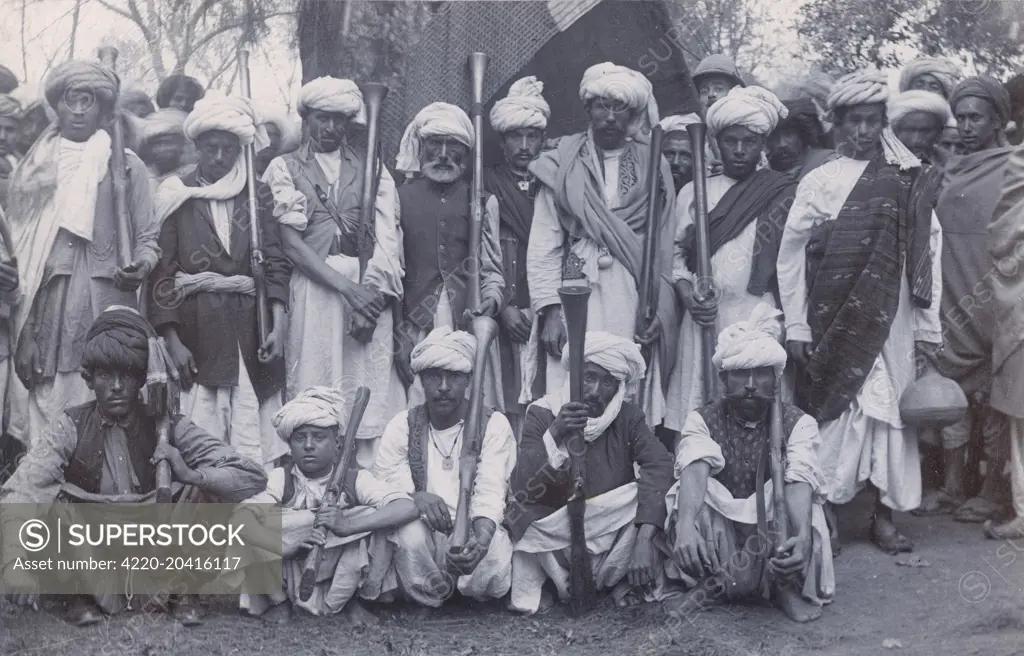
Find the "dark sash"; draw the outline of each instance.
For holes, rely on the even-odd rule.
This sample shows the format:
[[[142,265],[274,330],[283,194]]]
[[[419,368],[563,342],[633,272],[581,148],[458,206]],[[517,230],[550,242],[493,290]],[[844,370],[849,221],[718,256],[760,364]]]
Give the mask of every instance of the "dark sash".
[[[519,179],[506,167],[502,166],[497,168],[484,170],[484,189],[497,197],[501,210],[500,223],[507,225],[521,243],[527,243],[532,222],[534,205],[533,198],[518,188]]]

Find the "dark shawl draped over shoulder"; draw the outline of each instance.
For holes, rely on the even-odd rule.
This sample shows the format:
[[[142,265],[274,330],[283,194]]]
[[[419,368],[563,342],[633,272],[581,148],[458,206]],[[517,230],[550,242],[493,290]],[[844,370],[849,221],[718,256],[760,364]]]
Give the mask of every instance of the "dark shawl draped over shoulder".
[[[858,393],[888,337],[899,303],[901,272],[905,269],[914,306],[926,308],[931,304],[931,258],[929,249],[931,210],[935,198],[928,198],[918,171],[902,172],[885,162],[883,154],[870,161],[835,219],[816,226],[807,245],[808,311],[814,349],[806,373],[797,380],[796,398],[800,407],[820,421],[838,419]]]
[[[506,166],[484,169],[484,188],[498,198],[501,210],[501,222],[509,228],[520,242],[524,243],[528,241],[534,206],[533,199],[521,191],[517,185],[520,179]]]
[[[777,295],[776,262],[786,219],[794,200],[799,179],[793,174],[763,169],[732,186],[709,214],[709,244],[712,257],[722,246],[740,235],[752,221],[757,221],[756,233],[751,274],[747,289],[750,294],[760,296],[769,291]],[[683,249],[688,270],[697,272],[696,226],[692,224],[687,228],[683,237]]]

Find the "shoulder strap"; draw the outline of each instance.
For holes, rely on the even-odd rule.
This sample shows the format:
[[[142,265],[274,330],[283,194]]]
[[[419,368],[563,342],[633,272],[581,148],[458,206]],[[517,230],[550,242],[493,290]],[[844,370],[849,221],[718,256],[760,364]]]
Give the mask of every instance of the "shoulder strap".
[[[281,506],[290,506],[294,498],[295,492],[295,485],[293,469],[294,464],[284,468],[284,482]]]

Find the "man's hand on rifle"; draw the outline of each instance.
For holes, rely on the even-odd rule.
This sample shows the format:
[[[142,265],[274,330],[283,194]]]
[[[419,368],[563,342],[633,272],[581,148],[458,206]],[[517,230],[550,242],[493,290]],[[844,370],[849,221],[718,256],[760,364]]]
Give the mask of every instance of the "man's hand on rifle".
[[[717,545],[704,539],[695,526],[691,525],[685,526],[677,523],[674,550],[675,559],[682,564],[684,571],[698,578],[702,578],[720,571],[721,565],[719,561]]]
[[[560,358],[563,348],[566,343],[567,339],[561,316],[561,310],[560,306],[549,306],[543,310],[542,321],[542,330],[540,336],[540,341],[544,349],[551,358]]]
[[[447,504],[440,496],[426,492],[417,492],[412,494],[412,499],[420,514],[420,518],[433,531],[449,534],[452,530],[454,525]]]
[[[118,290],[128,292],[136,291],[144,282],[150,268],[148,264],[141,262],[133,262],[126,267],[115,269],[113,276],[113,283]]]
[[[640,334],[635,335],[635,341],[644,347],[649,346],[656,342],[660,336],[662,331],[662,326],[659,319],[656,315],[645,330]]]
[[[202,481],[201,475],[186,464],[181,454],[177,448],[168,443],[158,443],[150,462],[155,465],[162,461],[168,462],[173,473],[173,479],[186,484],[196,485]]]
[[[718,299],[714,295],[704,298],[699,298],[695,292],[691,289],[687,302],[684,302],[686,308],[691,314],[695,323],[700,327],[714,326],[717,316]]]
[[[411,365],[411,354],[414,346],[409,336],[400,331],[396,330],[393,334],[394,352],[394,365],[400,380],[407,390],[411,387],[415,378],[415,374],[412,370]]]
[[[310,530],[310,532],[302,541],[301,548],[308,551],[317,546],[324,547],[326,542],[326,535],[321,534],[315,528]]]
[[[812,352],[811,343],[792,340],[787,340],[786,345],[787,354],[790,361],[792,361],[804,368],[808,366]]]
[[[8,262],[0,262],[0,291],[5,292],[15,291],[19,285],[19,276],[16,261],[13,260]]]
[[[168,352],[179,374],[181,386],[182,390],[187,391],[191,389],[194,379],[198,373],[198,369],[193,355],[189,349],[181,342],[175,330],[171,329],[165,333],[164,337]]]
[[[777,578],[785,580],[796,580],[802,573],[811,556],[812,542],[810,535],[800,534],[789,538],[775,550],[775,555],[768,562],[768,567],[771,574]]]
[[[272,362],[277,359],[283,357],[284,352],[285,330],[283,323],[279,325],[276,321],[274,327],[269,334],[266,341],[260,347],[258,351],[258,358],[260,362],[265,364]]]
[[[514,343],[519,344],[524,344],[529,341],[532,325],[525,312],[509,304],[500,314],[500,321],[506,332]]]
[[[474,311],[467,308],[464,312],[464,320],[469,323],[474,317],[485,316],[493,318],[499,314],[499,305],[498,301],[492,298],[481,300],[481,302]]]
[[[586,403],[578,401],[569,401],[562,406],[554,420],[549,426],[548,431],[557,445],[562,446],[571,435],[584,431],[589,415],[589,409]]]
[[[461,552],[455,553],[447,552],[446,556],[452,569],[459,575],[468,575],[472,573],[487,554],[496,527],[493,521],[483,518],[476,518],[473,523],[473,530]]]
[[[374,333],[376,329],[376,322],[359,313],[354,313],[351,318],[349,330],[349,334],[357,341],[364,344],[368,344],[372,341]]]
[[[344,296],[354,311],[375,322],[386,307],[386,298],[375,287],[353,283],[348,288]]]
[[[26,389],[31,390],[35,388],[36,382],[40,382],[43,374],[41,356],[31,325],[26,325],[22,331],[18,341],[15,356],[15,373]]]
[[[351,509],[343,509],[337,505],[332,504],[322,506],[317,510],[314,522],[314,528],[321,527],[340,537],[344,537],[354,534],[351,523],[348,516],[351,512]]]

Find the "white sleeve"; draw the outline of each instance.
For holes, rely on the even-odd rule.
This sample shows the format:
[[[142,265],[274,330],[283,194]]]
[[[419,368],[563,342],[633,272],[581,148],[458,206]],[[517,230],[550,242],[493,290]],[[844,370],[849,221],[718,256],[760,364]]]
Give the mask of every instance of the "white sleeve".
[[[560,469],[568,460],[570,456],[567,450],[564,446],[558,446],[555,442],[549,430],[543,434],[542,439],[548,458],[548,462],[554,469]]]
[[[504,514],[506,498],[507,482],[515,466],[517,453],[515,439],[510,425],[506,417],[499,412],[494,412],[486,426],[470,509],[470,518],[485,517],[500,525]]]
[[[391,502],[396,500],[409,498],[408,494],[394,489],[385,482],[377,478],[370,470],[360,470],[357,475],[355,486],[356,488],[357,504],[363,506],[371,506],[379,509]]]
[[[388,424],[383,433],[372,471],[375,477],[394,491],[411,495],[415,490],[408,459],[408,413],[404,411],[394,417]]]
[[[547,306],[560,304],[558,292],[562,282],[562,262],[564,234],[558,219],[553,192],[545,186],[541,186],[535,201],[533,219],[527,249],[527,272],[532,308],[536,312]]]
[[[277,157],[272,160],[265,171],[262,181],[270,187],[274,201],[273,216],[277,218],[280,224],[294,228],[299,231],[304,231],[308,223],[306,208],[307,200],[305,194],[296,189],[290,172],[283,158]]]
[[[794,203],[788,215],[780,245],[777,261],[777,274],[782,307],[784,315],[787,340],[811,343],[812,335],[808,320],[808,305],[806,279],[806,247],[811,235],[815,217],[818,213],[814,201],[819,194],[814,175],[804,176],[798,187]]]
[[[801,482],[809,484],[816,498],[824,495],[828,487],[820,465],[819,454],[821,443],[817,422],[809,415],[804,415],[796,424],[786,442],[786,467],[783,479],[788,483]]]
[[[943,342],[941,321],[942,277],[942,241],[943,237],[940,223],[934,211],[931,214],[930,247],[932,270],[932,279],[931,302],[928,308],[914,307],[914,340],[938,344]]]
[[[682,280],[694,281],[695,273],[688,270],[685,263],[686,258],[683,249],[683,241],[687,227],[693,224],[693,216],[691,211],[693,200],[693,183],[689,182],[681,189],[678,195],[676,204],[677,226],[674,240],[672,278],[673,284]]]
[[[678,480],[686,466],[698,461],[705,461],[710,467],[710,473],[713,477],[724,468],[725,462],[721,447],[711,438],[709,429],[701,415],[696,411],[691,411],[687,417],[681,432],[681,437],[677,451],[674,469],[674,477]]]

